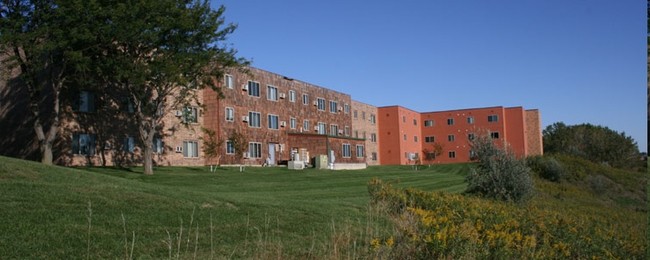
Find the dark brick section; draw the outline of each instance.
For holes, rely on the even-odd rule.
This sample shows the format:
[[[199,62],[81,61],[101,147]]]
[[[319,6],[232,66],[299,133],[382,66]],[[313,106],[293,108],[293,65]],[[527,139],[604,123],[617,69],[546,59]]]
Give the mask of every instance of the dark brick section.
[[[248,68],[249,72],[232,71],[228,74],[232,77],[232,88],[228,88],[225,84],[225,78],[216,83],[221,89],[224,95],[224,99],[217,99],[216,93],[210,89],[203,92],[205,112],[204,123],[205,128],[215,129],[219,136],[225,140],[234,129],[245,135],[249,142],[258,142],[262,144],[262,158],[250,160],[252,164],[262,164],[269,154],[269,144],[278,144],[283,149],[276,149],[275,156],[277,161],[289,160],[291,143],[288,137],[289,132],[312,134],[316,133],[315,128],[319,122],[325,123],[328,135],[332,124],[337,125],[339,130],[352,127],[351,115],[343,110],[345,104],[351,106],[351,99],[349,95],[255,68]],[[242,116],[248,116],[250,111],[259,112],[261,117],[260,128],[249,127],[248,123],[242,121]],[[259,82],[260,93],[259,97],[250,96],[248,91],[243,90],[243,86],[247,85],[249,81]],[[277,115],[279,123],[284,122],[285,126],[280,126],[277,130],[268,128],[268,114]],[[268,100],[267,95],[269,85],[277,88],[278,100]],[[237,164],[233,155],[226,155],[221,159],[221,164]],[[234,108],[234,121],[227,121],[225,117],[226,108]],[[325,100],[325,111],[319,110],[314,104],[318,97]],[[330,112],[330,101],[337,101],[337,109],[335,113]],[[295,102],[290,101],[290,90],[295,92]],[[291,118],[295,118],[296,122],[295,129],[291,128]],[[309,125],[308,129],[303,128],[303,121],[308,119]],[[307,94],[308,98],[307,104],[303,104],[303,94]],[[310,150],[311,157],[317,154]]]
[[[337,163],[365,163],[365,145],[364,147],[364,154],[359,156],[356,149],[357,145],[364,145],[366,141],[363,139],[335,136],[320,135],[316,134],[294,133],[289,133],[288,137],[289,139],[290,149],[300,150],[301,149],[308,149],[311,158],[317,155],[329,155],[327,151],[330,150],[334,151],[335,161]],[[343,144],[350,144],[350,157],[343,157]]]

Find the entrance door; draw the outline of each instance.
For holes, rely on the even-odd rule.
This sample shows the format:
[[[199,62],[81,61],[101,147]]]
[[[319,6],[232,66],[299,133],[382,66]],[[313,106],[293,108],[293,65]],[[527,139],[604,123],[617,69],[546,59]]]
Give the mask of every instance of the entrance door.
[[[268,166],[275,165],[276,160],[275,155],[276,148],[275,150],[277,144],[273,143],[269,143],[268,148],[269,154],[267,163],[270,165]]]

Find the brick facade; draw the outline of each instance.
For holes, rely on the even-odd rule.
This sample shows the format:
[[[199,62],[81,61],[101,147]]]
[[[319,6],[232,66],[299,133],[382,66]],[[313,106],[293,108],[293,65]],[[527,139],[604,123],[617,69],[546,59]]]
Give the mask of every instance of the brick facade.
[[[380,140],[378,134],[377,107],[357,101],[352,100],[352,135],[353,137],[365,139],[366,155],[366,163],[369,165],[379,165],[380,160],[379,147]]]

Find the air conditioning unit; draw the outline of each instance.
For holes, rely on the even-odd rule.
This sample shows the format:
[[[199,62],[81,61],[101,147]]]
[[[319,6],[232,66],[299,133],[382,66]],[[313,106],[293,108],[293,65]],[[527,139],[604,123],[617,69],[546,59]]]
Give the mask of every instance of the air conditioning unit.
[[[280,99],[285,99],[286,98],[286,94],[284,93],[280,93],[279,96]]]
[[[313,101],[313,105],[316,106],[318,106],[318,102],[317,101]]]
[[[244,91],[248,91],[248,84],[243,84],[242,87],[243,92]]]
[[[343,109],[342,107],[338,107],[338,111],[340,112],[344,110]]]
[[[181,117],[183,115],[183,111],[179,110],[175,110],[174,115],[177,117]]]
[[[319,127],[317,126],[315,126],[314,129],[315,131],[319,131]]]
[[[342,130],[338,130],[338,133],[339,135],[343,135],[344,131]]]
[[[248,152],[244,152],[243,154],[243,158],[247,158],[245,159],[249,158],[249,153]]]
[[[249,120],[249,116],[242,116],[241,119],[243,122],[248,122]]]
[[[177,153],[181,153],[182,151],[182,147],[180,146],[176,146],[175,149],[176,154]]]
[[[281,121],[280,123],[280,127],[286,127],[286,121]]]

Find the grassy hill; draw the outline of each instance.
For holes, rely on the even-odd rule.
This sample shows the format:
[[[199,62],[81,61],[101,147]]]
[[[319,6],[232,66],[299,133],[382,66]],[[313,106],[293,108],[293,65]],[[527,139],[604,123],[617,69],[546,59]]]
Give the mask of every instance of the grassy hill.
[[[183,258],[267,258],[279,256],[286,258],[358,257],[366,252],[371,238],[389,230],[384,224],[384,217],[369,207],[368,182],[372,177],[397,182],[399,187],[415,187],[421,190],[459,192],[465,189],[464,177],[469,165],[442,165],[415,171],[408,167],[374,167],[361,171],[322,171],[318,170],[290,171],[285,168],[248,168],[242,173],[234,168],[219,169],[215,174],[204,168],[167,167],[156,169],[155,176],[144,176],[136,171],[108,168],[84,168],[74,169],[45,165],[0,156],[0,258],[129,258],[154,259],[179,255]]]

